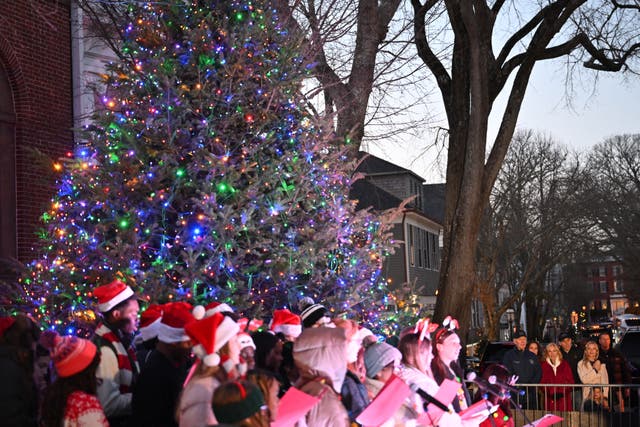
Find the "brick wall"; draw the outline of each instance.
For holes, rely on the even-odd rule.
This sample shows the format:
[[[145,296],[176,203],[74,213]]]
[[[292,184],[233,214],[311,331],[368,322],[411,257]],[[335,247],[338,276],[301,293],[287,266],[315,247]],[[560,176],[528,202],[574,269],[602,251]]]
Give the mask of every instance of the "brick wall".
[[[0,60],[8,75],[13,95],[16,118],[15,140],[16,148],[16,194],[18,259],[24,262],[32,258],[31,248],[37,243],[35,232],[40,225],[39,218],[54,193],[54,179],[50,167],[36,162],[31,151],[35,148],[53,159],[61,156],[72,148],[73,137],[71,130],[73,121],[72,100],[70,7],[69,0],[0,0]]]

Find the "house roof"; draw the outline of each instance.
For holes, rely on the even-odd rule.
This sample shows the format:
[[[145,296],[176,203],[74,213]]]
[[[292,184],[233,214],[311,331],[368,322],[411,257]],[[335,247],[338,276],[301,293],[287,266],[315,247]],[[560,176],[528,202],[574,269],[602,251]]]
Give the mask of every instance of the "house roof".
[[[358,200],[357,209],[365,209],[371,207],[376,210],[384,210],[397,207],[401,204],[402,200],[398,198],[377,186],[365,178],[356,181],[351,186],[349,194],[349,198],[353,200]]]
[[[365,157],[355,170],[370,176],[379,175],[385,175],[408,174],[413,176],[423,183],[424,179],[410,170],[397,165],[365,152],[360,152],[359,154],[360,158]]]
[[[445,200],[445,183],[440,183],[438,184],[427,184],[423,185],[423,204],[422,209],[427,216],[435,220],[441,224],[444,224]]]

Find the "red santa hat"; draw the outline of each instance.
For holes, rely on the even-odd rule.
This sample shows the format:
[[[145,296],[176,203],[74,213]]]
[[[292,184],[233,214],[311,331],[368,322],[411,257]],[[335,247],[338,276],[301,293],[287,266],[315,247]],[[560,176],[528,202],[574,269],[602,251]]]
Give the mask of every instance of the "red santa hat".
[[[297,338],[302,333],[302,328],[300,316],[297,315],[286,309],[283,309],[274,311],[272,320],[270,324],[270,330],[276,333],[280,332],[287,336],[292,336]]]
[[[94,289],[93,293],[98,301],[98,310],[103,313],[109,312],[112,309],[117,305],[134,295],[133,289],[117,279],[106,285],[100,286]]]
[[[235,337],[239,331],[239,327],[233,319],[220,313],[216,313],[211,316],[190,323],[185,326],[185,330],[188,335],[194,342],[194,352],[202,361],[207,366],[219,366],[221,359],[217,352],[230,340]]]
[[[158,327],[158,340],[167,343],[175,343],[189,341],[190,337],[185,332],[185,326],[189,323],[195,320],[192,311],[193,307],[189,303],[183,302],[174,302],[163,305],[162,310],[162,316],[161,321]]]
[[[15,323],[15,318],[13,317],[0,317],[0,337],[4,336],[5,332]]]
[[[248,347],[252,347],[255,351],[256,347],[256,346],[252,338],[249,334],[245,332],[242,332],[238,334],[237,339],[241,350]]]
[[[157,337],[160,326],[163,309],[161,305],[155,304],[150,304],[140,317],[139,330],[143,341],[147,341]]]
[[[216,313],[229,312],[235,312],[228,304],[215,301],[213,301],[205,307],[201,305],[196,306],[193,310],[194,317],[198,320],[207,317],[209,317]]]

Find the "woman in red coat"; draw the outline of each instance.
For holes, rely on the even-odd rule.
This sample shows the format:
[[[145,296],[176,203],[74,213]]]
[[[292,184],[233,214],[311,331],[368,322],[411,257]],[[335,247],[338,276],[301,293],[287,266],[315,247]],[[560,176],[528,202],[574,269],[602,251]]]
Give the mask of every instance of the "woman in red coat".
[[[571,368],[567,361],[563,360],[558,346],[554,343],[550,343],[545,347],[544,359],[542,363],[542,373],[541,384],[575,384]],[[572,387],[555,387],[545,387],[544,391],[545,399],[545,409],[548,411],[572,411],[572,400],[571,395]]]

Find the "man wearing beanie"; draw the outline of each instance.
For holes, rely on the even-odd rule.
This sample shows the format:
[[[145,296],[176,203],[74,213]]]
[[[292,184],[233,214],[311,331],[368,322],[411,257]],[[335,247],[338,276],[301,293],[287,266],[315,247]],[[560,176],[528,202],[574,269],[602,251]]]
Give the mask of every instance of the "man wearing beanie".
[[[325,306],[313,302],[313,300],[307,297],[301,300],[299,304],[299,307],[301,311],[300,317],[302,321],[302,326],[305,328],[328,326],[336,326],[331,323],[331,319],[328,315],[328,311]]]
[[[97,395],[103,407],[111,427],[117,427],[126,425],[131,415],[131,408],[132,390],[139,373],[139,367],[134,350],[132,346],[134,334],[138,326],[138,319],[139,305],[132,289],[117,279],[109,284],[97,287],[93,292],[98,301],[97,308],[102,315],[102,321],[98,326],[92,339],[98,348],[101,355],[100,363],[96,374],[98,381]]]
[[[162,316],[157,331],[158,340],[155,351],[150,354],[144,370],[140,374],[132,399],[133,418],[133,425],[140,427],[178,427],[175,417],[175,410],[183,384],[190,366],[191,341],[184,329],[185,325],[195,320],[192,314],[192,305],[185,302],[174,302],[166,304],[162,307]]]

